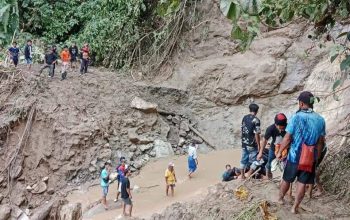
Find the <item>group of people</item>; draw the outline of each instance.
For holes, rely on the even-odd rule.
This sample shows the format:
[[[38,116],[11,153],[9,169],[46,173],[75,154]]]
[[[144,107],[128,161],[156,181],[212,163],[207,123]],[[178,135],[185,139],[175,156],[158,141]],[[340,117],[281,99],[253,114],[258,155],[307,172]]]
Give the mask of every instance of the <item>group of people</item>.
[[[19,56],[21,51],[17,44],[18,43],[14,41],[12,44],[12,45],[8,50],[8,56],[10,59],[10,60],[16,68],[19,62]],[[31,70],[31,68],[33,61],[33,54],[32,41],[30,40],[28,40],[26,46],[24,47],[24,51],[25,61],[29,70]]]
[[[100,184],[102,188],[102,199],[101,201],[105,209],[108,210],[107,199],[107,195],[109,191],[109,186],[113,181],[117,180],[118,185],[117,186],[118,188],[114,202],[119,202],[119,196],[121,197],[123,206],[123,216],[131,216],[133,207],[129,176],[131,175],[131,171],[126,163],[126,157],[121,157],[115,170],[117,175],[114,179],[110,179],[112,171],[112,165],[111,161],[105,162],[104,168],[101,172],[100,177]],[[165,180],[166,196],[169,196],[169,188],[171,192],[171,196],[174,196],[174,191],[175,185],[177,181],[173,162],[170,162],[165,172]],[[191,178],[193,174],[196,170],[198,165],[197,150],[198,146],[193,142],[188,144],[188,166],[189,170],[188,177]]]
[[[39,72],[39,76],[45,68],[50,70],[48,75],[50,78],[54,77],[55,71],[56,66],[59,59],[61,60],[61,80],[66,79],[68,69],[76,69],[79,56],[81,61],[80,70],[80,74],[82,75],[87,73],[88,68],[90,61],[90,50],[89,46],[86,42],[80,50],[79,50],[75,42],[69,47],[65,45],[59,54],[56,45],[50,46],[45,55],[44,63]],[[20,49],[15,41],[12,45],[8,50],[8,55],[11,61],[15,67],[17,67],[19,60]],[[28,40],[24,50],[25,59],[28,66],[28,70],[30,70],[33,63],[33,54],[32,41]]]
[[[276,114],[272,125],[268,126],[262,140],[260,140],[261,132],[261,124],[257,114],[259,110],[259,106],[254,103],[249,105],[250,113],[244,116],[241,124],[242,144],[242,154],[239,168],[232,167],[228,163],[225,168],[226,169],[222,177],[223,181],[230,181],[234,179],[243,179],[253,176],[254,178],[273,179],[272,170],[273,164],[279,163],[282,168],[283,174],[280,186],[279,199],[280,204],[284,204],[284,198],[288,191],[290,196],[292,192],[291,184],[297,179],[295,200],[291,212],[296,213],[307,189],[310,197],[312,196],[312,190],[315,184],[320,192],[322,191],[317,170],[327,151],[325,140],[325,120],[317,113],[312,109],[316,99],[311,92],[305,91],[299,95],[298,100],[299,110],[290,118],[288,123],[286,114],[280,113]],[[115,202],[118,201],[120,194],[123,201],[123,215],[130,216],[133,208],[129,177],[131,173],[126,164],[125,158],[122,157],[119,164],[116,169],[118,175],[116,179],[118,182],[118,190]],[[170,162],[165,172],[165,185],[166,197],[171,190],[171,196],[174,196],[174,190],[177,180],[174,167],[174,163]],[[189,143],[188,148],[188,176],[190,180],[198,165],[197,148],[196,143]],[[102,202],[107,210],[107,205],[106,198],[110,181],[108,176],[111,172],[111,163],[106,161],[105,168],[101,173],[101,184],[103,192],[103,197]],[[129,207],[128,212],[126,212],[126,207]]]
[[[260,140],[261,130],[260,121],[257,115],[259,108],[257,104],[250,104],[249,109],[251,113],[243,117],[241,129],[242,133],[242,155],[240,165],[240,169],[233,168],[229,165],[226,166],[226,170],[223,176],[223,181],[228,181],[236,178],[243,179],[252,174],[259,168],[260,178],[272,179],[271,165],[274,160],[282,164],[283,170],[282,180],[280,185],[279,202],[284,205],[284,198],[288,191],[291,196],[291,185],[297,179],[295,200],[291,211],[294,213],[298,212],[299,206],[304,197],[307,189],[310,198],[315,182],[320,194],[323,191],[319,181],[319,174],[317,170],[327,151],[325,140],[325,120],[317,113],[312,109],[316,99],[311,92],[305,91],[298,96],[298,103],[299,109],[290,119],[287,124],[287,117],[282,113],[277,114],[273,124],[268,127],[261,142]],[[266,148],[269,138],[271,141],[268,151]]]

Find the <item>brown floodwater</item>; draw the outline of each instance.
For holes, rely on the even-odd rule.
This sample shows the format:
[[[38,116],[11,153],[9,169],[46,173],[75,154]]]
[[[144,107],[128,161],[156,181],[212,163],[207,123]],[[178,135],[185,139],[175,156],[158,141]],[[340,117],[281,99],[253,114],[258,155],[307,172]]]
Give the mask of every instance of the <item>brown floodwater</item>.
[[[198,158],[199,162],[198,169],[191,180],[188,179],[187,172],[187,156],[177,156],[169,158],[158,159],[150,162],[141,170],[140,174],[130,179],[131,187],[138,185],[139,189],[132,191],[133,201],[134,206],[133,211],[133,216],[145,218],[149,217],[154,213],[159,213],[172,203],[179,202],[185,202],[203,198],[206,195],[208,187],[221,181],[221,176],[225,169],[225,164],[231,164],[231,166],[238,166],[240,161],[241,149],[233,149],[231,150],[223,150],[210,152],[206,154],[199,154]],[[117,219],[121,216],[122,211],[120,202],[114,203],[117,190],[117,182],[110,184],[109,193],[107,197],[109,206],[108,211],[104,210],[101,204],[95,206],[89,210],[83,213],[83,219],[94,220],[112,220]],[[71,202],[81,202],[84,211],[91,204],[101,198],[102,192],[100,186],[98,185],[87,188],[73,191],[66,198]],[[166,197],[165,192],[165,183],[164,174],[169,162],[174,162],[177,181],[174,197]]]

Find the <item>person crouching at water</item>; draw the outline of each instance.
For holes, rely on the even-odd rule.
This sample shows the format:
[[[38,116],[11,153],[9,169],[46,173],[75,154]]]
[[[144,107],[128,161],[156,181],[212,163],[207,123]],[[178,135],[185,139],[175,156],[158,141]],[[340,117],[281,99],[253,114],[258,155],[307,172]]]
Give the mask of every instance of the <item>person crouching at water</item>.
[[[102,200],[101,200],[103,205],[106,211],[108,209],[106,197],[107,197],[109,186],[109,175],[111,171],[111,162],[109,161],[108,160],[105,164],[104,168],[101,173],[100,178],[101,179],[100,184],[102,188]]]
[[[166,168],[165,174],[166,190],[166,196],[168,196],[169,187],[171,190],[171,195],[174,196],[174,191],[175,183],[177,182],[175,173],[174,168],[174,164],[170,162],[167,169]]]
[[[188,151],[188,165],[189,173],[188,175],[190,179],[192,178],[192,174],[196,171],[198,165],[197,150],[197,145],[196,145],[193,143],[192,142],[189,146]]]

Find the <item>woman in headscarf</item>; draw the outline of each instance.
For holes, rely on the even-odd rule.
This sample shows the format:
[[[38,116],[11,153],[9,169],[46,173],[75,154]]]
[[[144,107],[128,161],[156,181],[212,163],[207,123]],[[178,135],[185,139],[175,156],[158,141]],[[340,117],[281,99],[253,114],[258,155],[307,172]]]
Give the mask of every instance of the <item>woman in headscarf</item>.
[[[196,171],[198,165],[197,152],[197,145],[193,143],[190,143],[188,150],[188,163],[189,175],[188,173],[189,178],[191,178],[193,173]]]

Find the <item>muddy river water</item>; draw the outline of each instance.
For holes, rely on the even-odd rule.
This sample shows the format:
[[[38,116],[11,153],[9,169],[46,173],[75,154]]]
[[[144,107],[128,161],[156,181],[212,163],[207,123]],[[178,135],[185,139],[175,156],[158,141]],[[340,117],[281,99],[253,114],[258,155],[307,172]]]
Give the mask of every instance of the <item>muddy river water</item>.
[[[131,187],[135,186],[140,187],[132,192],[134,207],[133,212],[133,216],[145,218],[149,217],[154,213],[160,212],[173,203],[191,201],[202,198],[207,192],[208,187],[221,181],[221,176],[225,168],[226,163],[232,166],[239,166],[240,154],[240,149],[215,151],[205,154],[198,154],[199,164],[198,169],[193,178],[189,180],[187,174],[187,156],[180,156],[169,158],[158,159],[149,163],[141,170],[140,174],[130,179]],[[96,185],[91,187],[81,187],[81,189],[73,191],[67,198],[70,202],[81,202],[84,211],[82,219],[93,220],[112,220],[120,218],[122,211],[121,206],[121,202],[113,202],[116,196],[117,188],[117,182],[110,184],[108,197],[107,195],[109,208],[106,212],[100,203],[87,210],[88,206],[100,199],[102,192],[100,186]],[[169,162],[174,162],[176,175],[178,180],[175,189],[175,197],[165,197],[165,185],[164,174]]]

